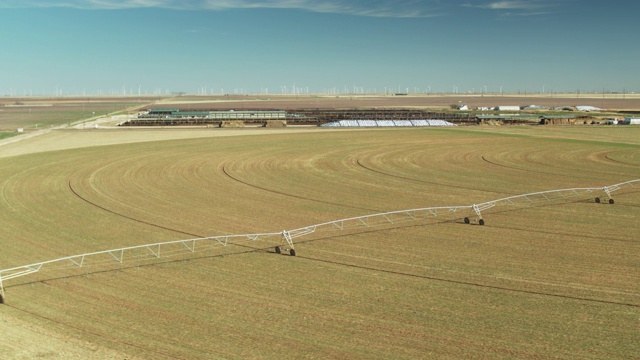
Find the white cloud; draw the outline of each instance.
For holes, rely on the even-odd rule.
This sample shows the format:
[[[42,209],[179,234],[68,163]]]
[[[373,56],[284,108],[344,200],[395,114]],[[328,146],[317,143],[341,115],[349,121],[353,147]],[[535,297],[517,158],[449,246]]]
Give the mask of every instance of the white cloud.
[[[462,6],[466,7],[491,10],[502,12],[502,16],[535,16],[544,15],[552,13],[552,9],[562,5],[562,1],[536,0],[502,0],[500,1],[486,1],[480,4],[474,3],[475,4],[467,3],[463,4]]]
[[[541,4],[535,1],[513,0],[507,0],[503,1],[493,2],[488,4],[482,7],[489,9],[498,10],[533,9],[540,8]]]
[[[373,17],[429,17],[438,15],[424,3],[437,2],[438,0],[405,1],[393,0],[355,0],[351,1],[339,0],[209,0],[0,0],[0,8],[46,8],[61,7],[91,10],[110,10],[144,8],[161,8],[179,10],[212,10],[219,11],[231,9],[257,9],[261,8],[282,9],[294,9],[322,13],[334,13]]]

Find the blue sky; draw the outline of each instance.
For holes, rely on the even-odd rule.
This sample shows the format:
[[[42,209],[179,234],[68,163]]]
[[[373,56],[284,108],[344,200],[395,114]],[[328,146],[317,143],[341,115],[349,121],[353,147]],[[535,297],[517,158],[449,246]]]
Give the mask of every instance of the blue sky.
[[[639,3],[619,0],[603,1],[597,0],[406,0],[357,0],[351,1],[311,0],[0,0],[0,95],[155,93],[177,92],[198,93],[281,93],[360,92],[500,92],[640,92],[640,49],[637,45]]]

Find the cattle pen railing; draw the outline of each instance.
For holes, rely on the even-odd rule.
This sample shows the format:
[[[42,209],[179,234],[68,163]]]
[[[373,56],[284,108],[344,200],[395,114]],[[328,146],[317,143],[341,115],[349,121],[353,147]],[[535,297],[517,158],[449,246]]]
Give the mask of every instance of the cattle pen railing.
[[[276,253],[287,252],[295,256],[293,239],[321,231],[339,231],[407,222],[434,219],[441,221],[455,219],[463,219],[466,224],[474,223],[484,226],[483,211],[500,206],[534,206],[538,204],[564,201],[596,193],[601,194],[592,198],[595,203],[614,203],[611,193],[626,188],[640,188],[640,179],[637,179],[602,187],[572,188],[529,193],[507,197],[471,205],[430,207],[379,213],[331,221],[290,230],[276,232],[233,235],[225,235],[178,240],[133,246],[69,256],[46,261],[0,270],[0,303],[4,302],[5,294],[4,283],[9,280],[37,273],[44,269],[61,270],[99,266],[102,271],[120,267],[126,259],[139,264],[148,264],[163,258],[169,258],[178,254],[191,254],[208,249],[213,255],[215,248],[225,248],[229,246],[269,239],[276,244],[275,249]],[[467,211],[466,216],[459,215],[462,211]]]

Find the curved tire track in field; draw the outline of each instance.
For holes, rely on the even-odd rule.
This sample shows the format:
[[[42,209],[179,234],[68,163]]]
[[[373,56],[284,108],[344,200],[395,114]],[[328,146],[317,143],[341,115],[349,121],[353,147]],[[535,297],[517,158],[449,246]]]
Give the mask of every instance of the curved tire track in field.
[[[484,156],[486,155],[482,155],[481,157],[483,161],[492,165],[501,167],[506,168],[512,170],[516,170],[524,172],[532,173],[536,173],[548,175],[558,176],[558,174],[554,173],[539,171],[519,168],[514,166],[510,166],[502,164],[489,160]]]
[[[616,206],[627,207],[636,208],[640,208],[640,205],[634,204],[626,204],[617,202],[616,205]]]
[[[222,169],[224,175],[236,182],[243,184],[250,187],[271,193],[285,196],[303,200],[316,202],[326,204],[353,209],[369,211],[376,212],[384,212],[378,209],[374,209],[352,206],[333,202],[320,200],[318,199],[301,196],[274,190],[258,186],[239,179],[231,175],[227,170],[227,164],[223,162]]]
[[[505,287],[472,282],[442,278],[438,277],[408,273],[397,271],[357,265],[342,262],[297,255],[296,258],[337,265],[359,269],[386,273],[396,275],[423,279],[433,281],[476,287],[486,289],[524,294],[558,298],[611,305],[615,305],[640,308],[640,304],[636,304],[589,298],[538,291],[527,290]]]
[[[139,219],[111,210],[89,200],[81,196],[73,187],[71,183],[71,178],[69,178],[68,183],[69,189],[75,196],[89,204],[102,210],[129,220],[161,229],[166,230],[185,235],[192,236],[199,238],[207,237],[201,234],[197,234],[186,232],[181,230],[160,225]],[[247,245],[234,243],[233,245],[250,249],[253,249],[250,251],[255,251],[266,250],[263,248],[256,248]]]
[[[491,160],[484,155],[480,156],[483,161],[492,165],[514,170],[522,171],[523,172],[540,174],[556,176],[560,176],[563,174],[558,173],[542,171],[523,168],[502,164],[498,162]],[[602,157],[615,165],[620,165],[620,164],[633,167],[638,167],[637,165],[631,164],[618,160],[612,159],[608,154]],[[598,171],[599,173],[608,175],[617,173],[610,171]],[[590,179],[592,178],[585,176],[579,176],[574,175],[571,177],[575,178]],[[528,162],[534,164],[540,164],[532,161]]]
[[[630,163],[615,159],[611,158],[609,154],[605,155],[605,157],[606,159],[617,164],[622,164],[631,167],[636,168],[640,167],[640,165]]]
[[[73,329],[82,333],[89,334],[100,338],[107,339],[111,342],[113,342],[144,351],[145,353],[154,354],[162,357],[176,359],[181,359],[181,358],[173,356],[167,353],[156,351],[150,348],[138,345],[111,337],[108,336],[108,333],[100,333],[88,330],[81,327],[72,325],[72,324],[56,320],[50,317],[31,311],[18,307],[8,304],[4,304],[4,305],[27,314],[47,321],[65,327]]]
[[[518,167],[497,163],[499,162],[492,161],[486,158],[485,155],[482,155],[481,158],[484,162],[488,163],[494,166],[502,167],[507,169],[521,171],[521,172],[530,173],[549,175],[557,177],[558,176],[562,176],[562,174],[558,173],[549,172],[527,169],[523,169]],[[592,177],[580,176],[572,176],[572,178],[592,179],[590,178]]]
[[[550,235],[560,235],[570,237],[591,239],[595,240],[599,240],[607,242],[620,242],[634,244],[638,242],[633,240],[620,239],[612,238],[608,236],[596,236],[590,235],[561,232],[555,231],[546,231],[537,229],[516,227],[497,225],[492,224],[494,223],[488,223],[484,226],[501,229],[531,233],[545,234]]]
[[[73,188],[72,183],[72,179],[71,176],[68,180],[68,186],[70,190],[76,197],[93,206],[102,210],[110,213],[139,223],[166,230],[185,235],[199,237],[205,237],[201,235],[185,232],[177,229],[171,228],[153,223],[135,218],[112,210],[102,206],[83,197]]]
[[[510,195],[515,195],[514,193],[500,192],[495,191],[491,190],[483,190],[475,188],[468,187],[456,185],[446,184],[435,182],[411,178],[393,174],[374,169],[367,166],[361,163],[359,158],[356,161],[357,165],[369,171],[373,172],[387,176],[416,182],[421,183],[446,187],[456,188],[475,191],[480,191],[499,194]]]
[[[535,291],[499,286],[491,285],[475,282],[456,280],[439,277],[416,274],[398,271],[358,265],[349,263],[312,257],[305,256],[298,253],[295,258],[297,258],[358,269],[385,273],[402,276],[461,285],[499,291],[558,298],[587,302],[640,308],[640,304],[620,302],[598,299],[560,294],[540,291]],[[334,236],[330,236],[322,238],[303,241],[297,243],[309,243],[328,240],[332,240]],[[365,230],[356,234],[376,233],[375,232],[387,231],[390,229],[376,229],[372,230]],[[426,226],[417,224],[418,225],[407,225],[391,228],[394,229]],[[529,231],[538,232],[538,230],[532,230],[528,229],[522,231]],[[445,222],[455,222],[455,220],[446,220]],[[603,238],[594,237],[598,240]]]

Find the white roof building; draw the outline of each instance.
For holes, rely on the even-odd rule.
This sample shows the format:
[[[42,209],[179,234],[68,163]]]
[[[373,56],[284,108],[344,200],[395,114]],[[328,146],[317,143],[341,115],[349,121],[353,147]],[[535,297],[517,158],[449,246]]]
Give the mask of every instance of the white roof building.
[[[497,106],[495,109],[495,110],[500,111],[520,111],[520,107],[518,106]]]
[[[576,110],[586,112],[596,111],[600,111],[603,109],[592,106],[583,106],[579,105],[574,107],[576,107]]]

